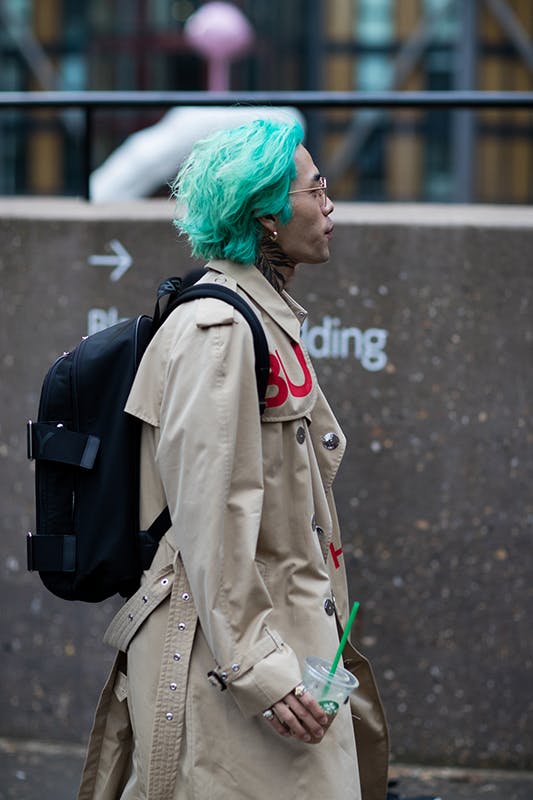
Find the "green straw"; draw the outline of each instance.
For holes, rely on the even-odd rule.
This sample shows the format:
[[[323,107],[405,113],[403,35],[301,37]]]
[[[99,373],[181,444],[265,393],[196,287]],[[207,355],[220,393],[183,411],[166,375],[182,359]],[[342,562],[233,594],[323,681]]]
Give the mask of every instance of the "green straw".
[[[334,659],[330,669],[328,682],[325,687],[322,696],[324,698],[326,697],[330,687],[332,679],[337,669],[339,661],[346,643],[352,626],[359,608],[360,603],[357,600],[353,605],[349,618],[341,639]]]
[[[330,677],[334,675],[347,640],[352,626],[359,608],[360,603],[356,601],[353,605],[350,615],[333,662],[330,671]]]

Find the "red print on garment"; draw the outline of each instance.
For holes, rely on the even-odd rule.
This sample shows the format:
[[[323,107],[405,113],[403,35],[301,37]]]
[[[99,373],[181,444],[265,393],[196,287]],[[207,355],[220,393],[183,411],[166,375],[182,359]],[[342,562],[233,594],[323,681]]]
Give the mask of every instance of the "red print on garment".
[[[339,557],[342,553],[342,547],[337,550],[335,548],[334,544],[330,543],[329,549],[332,556],[334,565],[336,569],[339,569],[340,567]]]
[[[268,386],[274,386],[277,393],[267,398],[266,402],[267,408],[279,407],[285,402],[290,394],[294,397],[299,398],[307,396],[311,392],[312,386],[312,377],[300,345],[291,341],[292,348],[302,372],[303,381],[297,385],[291,381],[279,352],[276,350],[274,354],[270,354],[270,372]]]

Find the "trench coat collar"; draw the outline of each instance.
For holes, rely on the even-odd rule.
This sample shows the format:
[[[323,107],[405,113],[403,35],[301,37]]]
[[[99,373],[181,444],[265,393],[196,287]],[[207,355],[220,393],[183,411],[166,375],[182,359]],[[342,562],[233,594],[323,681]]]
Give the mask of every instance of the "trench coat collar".
[[[280,295],[262,274],[254,265],[246,265],[224,260],[212,260],[206,265],[206,269],[211,269],[225,275],[234,280],[241,289],[260,307],[262,311],[273,319],[293,341],[298,342],[300,338],[300,329],[307,316],[307,311],[301,306],[285,291]]]

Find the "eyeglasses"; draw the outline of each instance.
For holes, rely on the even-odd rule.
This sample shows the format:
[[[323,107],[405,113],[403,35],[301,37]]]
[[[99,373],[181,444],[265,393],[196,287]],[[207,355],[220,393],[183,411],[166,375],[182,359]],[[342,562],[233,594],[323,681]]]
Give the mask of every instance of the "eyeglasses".
[[[318,180],[318,186],[289,191],[287,195],[292,195],[297,193],[312,192],[319,200],[320,206],[323,211],[326,208],[328,200],[327,193],[327,181],[325,177],[321,176]]]

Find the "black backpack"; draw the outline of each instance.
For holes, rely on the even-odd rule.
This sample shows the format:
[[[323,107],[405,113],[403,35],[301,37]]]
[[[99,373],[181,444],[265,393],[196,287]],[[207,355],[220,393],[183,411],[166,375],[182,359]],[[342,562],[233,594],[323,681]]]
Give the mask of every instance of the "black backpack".
[[[141,421],[123,412],[140,360],[152,336],[172,311],[181,304],[201,297],[216,297],[237,308],[250,325],[254,341],[256,375],[260,414],[264,411],[269,369],[268,345],[261,323],[247,302],[232,290],[217,284],[199,284],[185,288],[181,278],[171,278],[160,285],[153,318],[145,315],[118,323],[83,339],[75,349],[59,357],[51,366],[43,382],[37,422],[28,421],[28,457],[36,461],[36,532],[27,535],[27,562],[29,570],[38,570],[45,586],[54,594],[64,599],[98,602],[118,593],[127,598],[138,588],[142,571],[150,565],[160,540],[171,524],[168,509],[164,510],[148,531],[139,531],[139,482]]]

